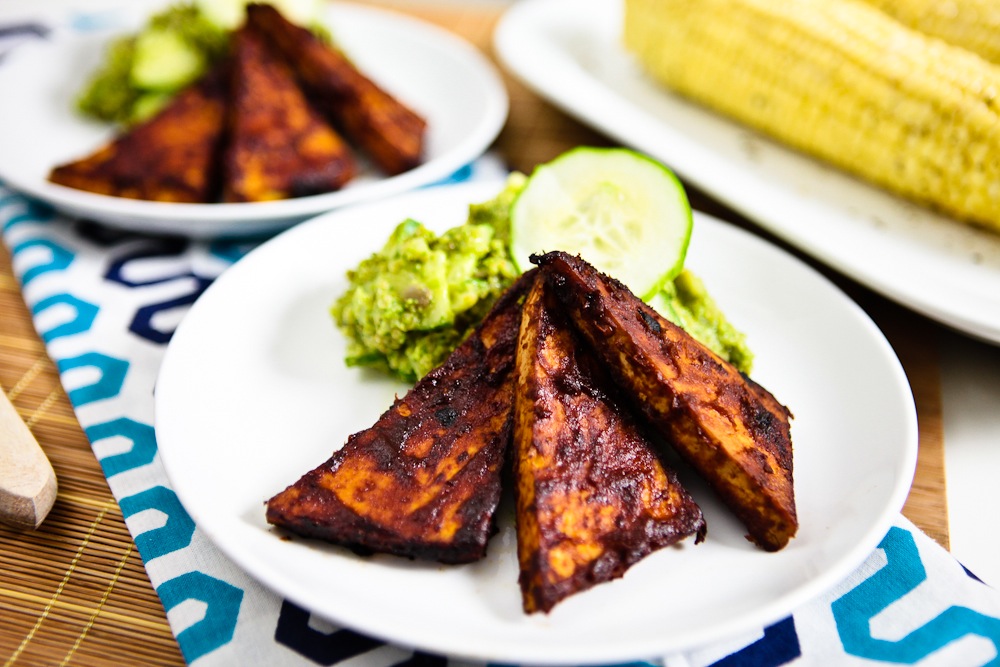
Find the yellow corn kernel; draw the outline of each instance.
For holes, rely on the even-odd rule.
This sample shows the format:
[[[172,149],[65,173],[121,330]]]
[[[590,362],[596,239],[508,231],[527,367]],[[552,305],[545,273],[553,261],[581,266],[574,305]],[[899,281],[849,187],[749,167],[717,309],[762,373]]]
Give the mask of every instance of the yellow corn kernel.
[[[995,63],[1000,63],[1000,0],[866,0],[870,4],[880,9],[904,25],[911,28],[974,52]]]
[[[654,78],[673,90],[789,144],[902,195],[960,218],[1000,231],[1000,68],[972,53],[910,29],[860,0],[625,0],[624,43]]]

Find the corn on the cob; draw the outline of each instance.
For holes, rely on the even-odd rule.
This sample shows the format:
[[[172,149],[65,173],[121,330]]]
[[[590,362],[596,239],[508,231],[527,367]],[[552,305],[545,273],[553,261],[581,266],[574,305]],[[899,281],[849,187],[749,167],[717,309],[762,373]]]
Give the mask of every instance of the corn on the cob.
[[[904,25],[974,52],[995,63],[1000,63],[1000,0],[866,0],[870,4],[880,9]]]
[[[963,220],[975,221],[1000,233],[1000,68],[965,50],[910,30],[871,6],[856,0],[625,0],[624,41],[653,76],[672,89],[788,143],[905,196],[930,205]]]

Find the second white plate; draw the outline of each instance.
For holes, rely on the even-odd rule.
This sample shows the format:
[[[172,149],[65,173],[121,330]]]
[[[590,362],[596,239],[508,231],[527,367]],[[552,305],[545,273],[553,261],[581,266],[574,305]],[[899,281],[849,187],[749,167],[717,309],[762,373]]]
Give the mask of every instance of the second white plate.
[[[464,221],[468,204],[491,198],[501,184],[481,184],[431,189],[328,214],[299,225],[257,248],[226,272],[201,297],[182,321],[167,351],[157,383],[155,424],[159,451],[174,489],[197,524],[228,556],[271,589],[330,620],[401,645],[474,660],[527,664],[616,663],[659,656],[767,625],[842,580],[870,554],[898,515],[911,483],[917,450],[916,416],[907,380],[890,346],[863,312],[825,279],[799,261],[746,232],[704,216],[697,216],[688,262],[735,324],[745,330],[758,359],[753,376],[793,410],[794,462],[800,532],[782,552],[766,553],[746,541],[743,529],[701,482],[684,478],[709,522],[707,541],[655,552],[618,579],[567,599],[546,616],[522,613],[512,515],[503,511],[486,560],[466,566],[442,566],[383,556],[365,558],[317,541],[284,538],[265,523],[263,502],[327,459],[351,433],[370,426],[406,387],[379,374],[343,365],[344,341],[327,314],[330,303],[347,287],[344,272],[379,247],[397,223],[410,216],[439,231]]]
[[[113,132],[109,126],[84,119],[74,109],[74,99],[83,83],[101,60],[106,43],[117,31],[77,32],[68,27],[57,29],[44,41],[21,45],[0,64],[0,88],[5,103],[0,104],[0,180],[65,212],[130,230],[202,237],[251,235],[278,230],[332,208],[391,195],[446,178],[484,152],[500,130],[509,111],[507,93],[494,67],[472,45],[435,26],[391,11],[333,2],[326,10],[327,23],[339,44],[361,70],[428,120],[426,159],[418,168],[388,178],[362,163],[363,171],[341,191],[273,202],[221,204],[181,204],[132,200],[76,190],[50,183],[46,178],[52,166],[94,152]],[[132,7],[102,14],[102,19],[128,31],[140,25],[146,14]]]
[[[912,309],[956,329],[994,343],[1000,343],[1000,236],[961,224],[886,193],[762,137],[745,128],[675,96],[645,76],[621,44],[622,0],[523,0],[506,12],[495,33],[495,47],[502,63],[534,90],[575,116],[620,141],[664,161],[683,178],[829,266]]]

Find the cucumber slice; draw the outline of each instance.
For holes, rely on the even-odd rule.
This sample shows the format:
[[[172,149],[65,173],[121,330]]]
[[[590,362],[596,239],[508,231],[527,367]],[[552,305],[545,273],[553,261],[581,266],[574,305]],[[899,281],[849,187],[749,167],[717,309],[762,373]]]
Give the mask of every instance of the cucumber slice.
[[[244,22],[246,0],[195,0],[195,5],[206,19],[216,26],[225,30],[235,30]]]
[[[531,269],[530,254],[558,250],[580,255],[601,271],[620,280],[641,298],[651,297],[663,282],[676,276],[683,267],[692,228],[692,214],[683,186],[672,172],[662,164],[632,150],[583,147],[571,150],[534,171],[511,209],[511,254],[520,271]]]
[[[245,5],[252,0],[196,0],[195,4],[206,18],[218,27],[228,30],[235,30],[242,24],[245,16]],[[270,3],[288,20],[307,27],[318,20],[322,14],[324,4],[322,0],[271,0]]]
[[[196,48],[190,45],[184,37],[172,30],[151,28],[139,34],[136,39],[134,56],[131,73],[131,82],[140,89],[156,91],[175,91],[194,81],[203,74],[207,66],[205,56]]]
[[[172,98],[173,100],[173,94],[169,92],[155,91],[151,92],[144,92],[137,98],[132,108],[132,112],[127,120],[128,124],[134,124],[149,119],[163,109]]]

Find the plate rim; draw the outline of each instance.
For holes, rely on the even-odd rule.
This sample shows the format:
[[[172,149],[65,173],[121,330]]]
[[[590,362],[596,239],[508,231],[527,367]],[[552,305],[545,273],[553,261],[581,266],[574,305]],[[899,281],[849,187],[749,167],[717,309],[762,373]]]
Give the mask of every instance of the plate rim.
[[[382,630],[336,617],[331,619],[380,639],[411,648],[442,653],[454,658],[554,665],[606,663],[649,658],[675,651],[688,649],[775,621],[801,604],[814,598],[838,583],[856,569],[877,545],[898,515],[908,492],[915,468],[918,440],[915,408],[904,371],[889,343],[862,309],[826,278],[800,260],[750,233],[705,214],[697,214],[696,224],[720,225],[754,243],[762,244],[785,255],[837,293],[849,306],[890,362],[894,381],[906,393],[907,419],[901,431],[906,442],[900,461],[901,480],[865,533],[868,538],[853,545],[840,559],[838,565],[785,597],[762,608],[740,621],[721,628],[710,629],[691,637],[682,645],[656,647],[655,639],[650,646],[637,647],[627,655],[620,653],[595,655],[591,648],[586,655],[552,655],[550,651],[539,651],[537,647],[510,647],[504,655],[480,654],[458,646],[442,647],[419,636],[394,633],[388,635]],[[306,591],[282,572],[262,579],[256,554],[241,553],[225,540],[221,545],[217,526],[210,521],[206,524],[198,511],[191,516],[207,537],[238,565],[268,588],[321,615],[327,616],[326,612],[314,608]],[[483,193],[496,186],[478,182],[432,188],[419,192],[402,194],[389,200],[369,204],[365,208],[384,206],[414,198],[465,197],[465,201],[478,201],[467,193]],[[333,217],[358,214],[358,209],[330,212],[278,235],[250,252],[240,262],[270,253],[276,245],[294,243],[297,236],[310,234],[318,225],[329,225]],[[192,500],[185,495],[185,484],[177,486],[168,446],[160,452],[164,466],[182,504],[187,508]],[[172,344],[167,351],[157,379],[158,386],[173,370]],[[164,425],[159,417],[162,413],[162,403],[168,395],[161,387],[156,396],[156,428],[158,441]],[[186,316],[178,326],[178,333],[192,320]],[[239,274],[226,271],[218,279],[224,281],[227,275],[239,278]]]
[[[503,127],[509,114],[509,96],[498,69],[479,49],[457,34],[420,18],[384,7],[363,5],[343,0],[334,0],[323,7],[323,22],[335,29],[338,14],[353,22],[376,23],[392,29],[406,28],[429,51],[447,52],[460,69],[474,70],[483,111],[476,125],[450,150],[398,175],[384,176],[337,191],[270,202],[242,203],[174,203],[127,199],[78,190],[22,174],[12,167],[0,174],[0,182],[13,190],[44,202],[71,216],[90,218],[107,225],[128,231],[178,235],[196,239],[239,238],[280,231],[292,225],[331,210],[397,194],[446,180],[484,154]],[[37,58],[51,57],[51,50],[112,38],[130,30],[122,27],[98,32],[79,32],[59,27],[51,31],[49,39],[18,45],[0,64],[0,81],[11,76],[10,69],[30,67]],[[115,5],[114,11],[127,19],[138,12],[143,17],[160,7],[125,5]],[[68,22],[64,13],[62,23]]]

